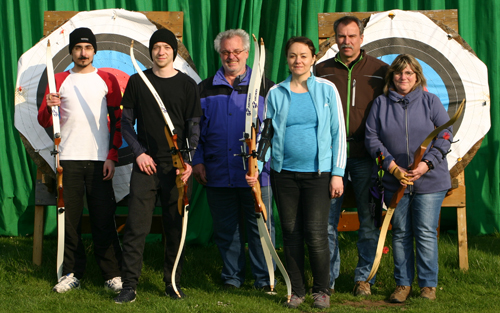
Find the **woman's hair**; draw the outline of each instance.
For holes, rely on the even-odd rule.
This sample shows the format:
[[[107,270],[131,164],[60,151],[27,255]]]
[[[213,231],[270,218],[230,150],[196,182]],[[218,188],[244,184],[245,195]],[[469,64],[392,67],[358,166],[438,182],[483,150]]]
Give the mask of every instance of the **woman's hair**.
[[[291,37],[287,42],[285,48],[285,56],[287,56],[289,50],[292,44],[297,43],[302,43],[308,46],[308,47],[312,54],[312,56],[315,56],[316,54],[316,50],[314,44],[311,39],[302,36],[299,36],[295,37]]]
[[[418,87],[422,88],[426,86],[426,80],[423,74],[422,68],[418,61],[412,55],[406,54],[400,54],[392,63],[386,75],[385,80],[385,85],[383,91],[386,96],[389,94],[389,90],[393,84],[394,72],[403,72],[408,65],[415,73],[416,77],[416,81],[411,91],[415,90]]]

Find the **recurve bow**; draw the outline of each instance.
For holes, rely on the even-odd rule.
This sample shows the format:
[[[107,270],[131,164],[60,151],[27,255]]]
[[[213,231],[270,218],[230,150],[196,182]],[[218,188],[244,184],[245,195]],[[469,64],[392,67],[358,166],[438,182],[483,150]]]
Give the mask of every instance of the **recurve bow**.
[[[54,150],[50,152],[55,158],[56,177],[57,195],[57,214],[58,242],[56,263],[58,280],[62,275],[64,255],[65,235],[65,207],[63,195],[63,169],[60,163],[59,147],[61,140],[59,109],[59,106],[51,106],[52,113],[54,144]],[[50,40],[48,40],[47,43],[46,58],[47,74],[49,89],[49,93],[55,93],[57,92],[54,73]]]
[[[258,171],[257,152],[256,145],[258,121],[258,108],[261,80],[264,79],[265,51],[263,40],[261,38],[260,49],[255,35],[252,35],[255,49],[253,68],[248,90],[246,106],[246,119],[244,137],[243,139],[248,148],[248,154],[242,147],[242,158],[248,158],[248,171],[247,175],[254,177]],[[270,287],[272,292],[274,289],[274,267],[272,263],[273,258],[283,276],[287,287],[287,302],[289,302],[291,297],[291,283],[288,275],[274,248],[267,228],[265,224],[267,217],[266,208],[262,200],[260,184],[258,180],[251,190],[254,199],[255,211],[259,233],[270,279]]]

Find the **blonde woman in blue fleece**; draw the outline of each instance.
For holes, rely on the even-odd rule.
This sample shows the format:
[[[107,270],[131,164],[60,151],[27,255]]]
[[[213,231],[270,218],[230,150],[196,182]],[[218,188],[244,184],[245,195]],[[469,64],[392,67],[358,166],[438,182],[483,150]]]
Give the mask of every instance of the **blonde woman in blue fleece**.
[[[333,83],[313,75],[310,70],[316,59],[314,43],[306,37],[292,37],[286,44],[286,57],[291,74],[286,80],[271,88],[266,99],[267,111],[266,118],[270,119],[274,132],[271,142],[271,186],[277,204],[282,230],[287,269],[292,285],[292,297],[290,303],[284,303],[287,307],[296,308],[304,301],[306,293],[304,273],[304,262],[305,256],[304,241],[307,245],[313,278],[312,290],[314,301],[313,307],[326,308],[330,307],[329,273],[328,218],[331,198],[341,197],[343,190],[342,180],[346,163],[346,137],[342,107],[337,89]],[[247,176],[247,181],[251,187],[255,182],[255,178]]]

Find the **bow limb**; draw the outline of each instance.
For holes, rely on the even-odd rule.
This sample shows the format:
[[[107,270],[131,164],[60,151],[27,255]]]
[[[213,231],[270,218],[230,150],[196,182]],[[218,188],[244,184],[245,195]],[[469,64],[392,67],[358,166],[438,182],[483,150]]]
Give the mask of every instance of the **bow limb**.
[[[400,186],[392,198],[383,223],[380,234],[375,257],[370,274],[366,280],[367,283],[374,277],[379,267],[381,259],[383,253],[383,249],[389,224],[395,209],[403,196],[406,187]],[[454,124],[463,112],[465,105],[465,100],[464,98],[459,107],[451,119],[447,122],[439,127],[435,128],[425,139],[414,154],[414,162],[409,169],[414,170],[422,160],[423,156],[427,149],[427,147],[431,142],[441,131]]]
[[[179,298],[181,297],[181,296],[177,288],[175,279],[176,273],[177,268],[182,254],[185,243],[185,237],[186,239],[189,211],[189,204],[183,206],[182,219],[182,226],[181,239],[179,244],[179,248],[172,270],[171,277],[171,281],[173,289],[176,293]]]
[[[269,252],[274,260],[278,268],[282,274],[287,288],[287,302],[290,302],[292,290],[291,287],[291,282],[289,277],[273,245],[266,226],[263,219],[262,214],[256,212],[257,219],[257,223],[259,231],[259,234],[261,238],[261,242],[263,242],[263,247],[266,247]],[[274,283],[274,281],[270,283]],[[273,270],[273,268],[270,269]]]

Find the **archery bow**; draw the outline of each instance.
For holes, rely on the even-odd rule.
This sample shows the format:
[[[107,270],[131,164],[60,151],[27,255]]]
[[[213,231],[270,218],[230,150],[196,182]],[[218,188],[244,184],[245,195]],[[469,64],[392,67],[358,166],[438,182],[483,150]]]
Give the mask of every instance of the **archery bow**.
[[[58,238],[58,242],[56,263],[58,280],[62,276],[64,255],[65,225],[65,207],[63,195],[63,184],[62,180],[63,174],[63,169],[60,164],[59,147],[61,140],[59,112],[59,106],[51,106],[52,113],[54,144],[54,150],[50,152],[55,158],[57,194],[57,216]],[[47,74],[49,89],[49,94],[57,92],[53,67],[51,48],[50,44],[50,40],[47,41],[46,60]]]
[[[386,236],[389,225],[396,207],[403,196],[406,186],[400,186],[392,198],[384,219],[380,234],[375,257],[370,274],[366,280],[367,283],[374,277],[379,267],[383,251],[383,247],[385,243]],[[421,161],[424,154],[427,149],[427,147],[430,143],[441,131],[450,126],[460,117],[464,109],[465,99],[464,99],[452,118],[447,122],[439,127],[435,128],[425,139],[417,149],[414,154],[414,161],[410,168],[413,171]]]
[[[252,75],[251,76],[248,90],[246,106],[246,117],[244,137],[242,140],[248,147],[248,153],[244,153],[246,148],[242,147],[243,164],[248,157],[248,171],[247,175],[254,177],[258,170],[256,142],[257,137],[256,133],[258,117],[258,108],[261,79],[265,79],[263,76],[265,61],[264,41],[261,39],[260,50],[255,34],[253,37],[255,52]],[[287,287],[287,302],[289,302],[291,297],[291,283],[288,275],[283,265],[278,256],[270,238],[269,232],[264,222],[267,220],[267,215],[266,208],[262,200],[260,184],[258,181],[251,189],[255,205],[255,213],[262,246],[269,274],[271,291],[274,291],[274,267],[272,263],[273,258],[283,276]]]
[[[171,281],[173,289],[180,299],[181,296],[177,288],[175,280],[175,275],[184,246],[187,230],[189,206],[188,196],[188,185],[182,181],[181,177],[186,168],[181,152],[177,144],[177,134],[173,124],[169,116],[166,108],[160,96],[138,65],[135,58],[133,49],[134,41],[132,40],[130,48],[130,54],[133,65],[135,69],[154,97],[163,115],[166,125],[164,130],[169,145],[174,167],[178,169],[179,173],[176,178],[176,184],[179,196],[178,199],[178,211],[182,218],[182,228],[181,239],[179,244],[179,248],[173,267],[171,275]]]

